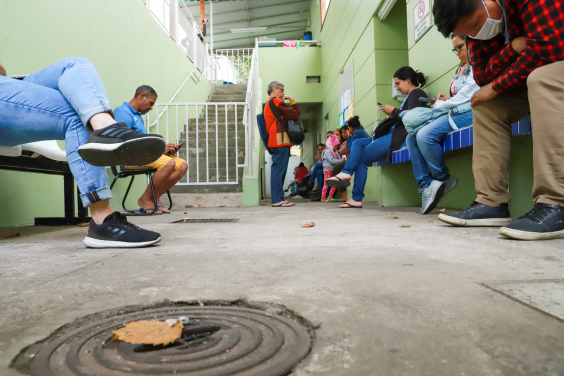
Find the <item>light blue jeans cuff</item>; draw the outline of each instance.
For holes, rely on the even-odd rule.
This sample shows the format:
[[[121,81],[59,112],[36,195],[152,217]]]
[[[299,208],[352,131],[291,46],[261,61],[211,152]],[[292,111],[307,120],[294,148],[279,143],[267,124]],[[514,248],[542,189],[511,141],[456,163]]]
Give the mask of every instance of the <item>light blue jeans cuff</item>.
[[[104,200],[108,200],[113,197],[109,186],[104,186],[104,187],[97,189],[91,191],[86,193],[81,193],[80,196],[83,206],[86,207],[96,202]]]

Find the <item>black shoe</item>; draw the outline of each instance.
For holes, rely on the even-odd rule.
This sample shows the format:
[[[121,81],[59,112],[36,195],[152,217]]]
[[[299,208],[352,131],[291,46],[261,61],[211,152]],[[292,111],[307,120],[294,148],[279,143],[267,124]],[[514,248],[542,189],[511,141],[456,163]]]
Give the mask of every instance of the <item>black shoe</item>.
[[[116,123],[99,130],[93,131],[86,143],[78,148],[78,152],[83,159],[88,163],[95,166],[113,166],[118,165],[137,166],[141,166],[149,164],[155,161],[164,154],[166,143],[162,136],[153,134],[142,134],[133,129],[129,128],[125,123]]]
[[[311,200],[312,202],[321,201],[321,194],[315,194]]]
[[[101,225],[97,225],[92,219],[89,224],[88,233],[83,242],[87,247],[96,248],[133,248],[149,246],[160,241],[161,237],[159,233],[142,229],[134,225],[127,221],[125,216],[118,212],[115,212],[106,217]]]
[[[456,226],[468,226],[473,227],[486,226],[504,226],[510,223],[511,219],[509,211],[508,204],[503,204],[499,207],[491,207],[474,201],[467,209],[459,212],[446,214],[441,214],[437,217],[440,221]]]
[[[521,240],[543,240],[564,238],[564,207],[560,206],[544,204],[536,204],[532,210],[508,225],[500,228],[500,234],[509,238]]]

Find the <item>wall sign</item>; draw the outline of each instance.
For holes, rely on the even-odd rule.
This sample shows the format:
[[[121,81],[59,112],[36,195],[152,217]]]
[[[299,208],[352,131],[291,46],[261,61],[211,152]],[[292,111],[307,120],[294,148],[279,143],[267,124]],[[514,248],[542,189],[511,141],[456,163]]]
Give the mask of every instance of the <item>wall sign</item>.
[[[431,26],[430,0],[420,0],[416,5],[413,11],[415,41],[421,38],[425,33]]]

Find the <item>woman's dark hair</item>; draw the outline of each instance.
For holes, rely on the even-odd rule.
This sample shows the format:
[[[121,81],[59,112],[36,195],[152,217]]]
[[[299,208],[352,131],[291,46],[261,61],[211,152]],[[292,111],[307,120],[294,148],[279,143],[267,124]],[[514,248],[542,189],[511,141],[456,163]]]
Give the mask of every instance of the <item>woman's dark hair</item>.
[[[433,6],[433,13],[435,25],[436,25],[439,32],[446,38],[451,34],[462,17],[470,16],[481,6],[481,2],[478,0],[435,0]]]
[[[341,131],[344,130],[348,131],[349,127],[348,124],[343,125],[340,129]]]
[[[361,122],[360,124],[359,117],[357,116],[353,116],[355,117],[351,117],[348,121],[347,124],[350,129],[357,129],[362,127]]]
[[[426,79],[423,73],[417,72],[412,68],[408,66],[404,66],[395,72],[393,77],[402,80],[410,79],[411,83],[416,87],[422,86],[426,83]]]
[[[320,146],[324,148],[326,147],[326,145],[322,143],[320,143],[316,146],[319,147]]]
[[[298,167],[305,167],[304,163],[302,162],[301,161]]]

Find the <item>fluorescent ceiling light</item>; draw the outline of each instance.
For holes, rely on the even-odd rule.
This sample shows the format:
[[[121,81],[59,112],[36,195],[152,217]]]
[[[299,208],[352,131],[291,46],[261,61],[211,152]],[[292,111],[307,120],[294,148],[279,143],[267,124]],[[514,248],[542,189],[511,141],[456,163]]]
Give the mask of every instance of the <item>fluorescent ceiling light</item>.
[[[236,33],[251,32],[255,32],[266,31],[267,29],[267,27],[255,27],[253,28],[245,28],[235,29],[231,29],[231,33]]]

